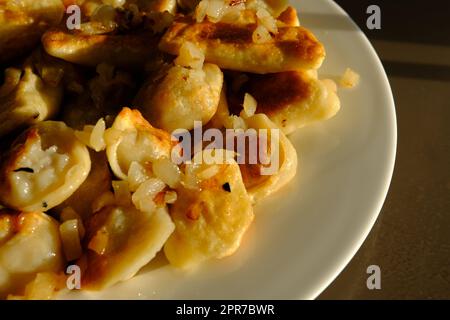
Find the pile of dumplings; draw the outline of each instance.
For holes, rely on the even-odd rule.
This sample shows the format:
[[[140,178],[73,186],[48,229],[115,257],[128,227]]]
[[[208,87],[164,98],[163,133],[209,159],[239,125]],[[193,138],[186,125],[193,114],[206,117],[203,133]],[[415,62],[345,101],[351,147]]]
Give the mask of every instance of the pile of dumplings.
[[[309,124],[333,117],[341,109],[336,86],[332,80],[319,80],[317,71],[325,58],[325,49],[316,37],[300,24],[297,11],[285,1],[263,0],[0,0],[0,147],[0,298],[21,299],[48,299],[66,288],[67,267],[75,265],[81,269],[81,290],[102,290],[132,277],[158,254],[164,256],[171,266],[185,270],[196,268],[208,260],[225,258],[236,252],[254,218],[254,206],[289,183],[297,173],[297,154],[287,135]],[[271,176],[260,173],[265,164],[239,164],[231,150],[205,150],[190,155],[191,161],[179,165],[170,160],[179,143],[172,134],[177,129],[192,131],[196,123],[201,123],[203,128],[268,130],[268,139],[276,139],[280,147],[277,172]],[[220,164],[207,164],[196,160],[213,155],[224,157]],[[78,27],[72,29],[66,21],[74,21],[74,5],[81,15]]]

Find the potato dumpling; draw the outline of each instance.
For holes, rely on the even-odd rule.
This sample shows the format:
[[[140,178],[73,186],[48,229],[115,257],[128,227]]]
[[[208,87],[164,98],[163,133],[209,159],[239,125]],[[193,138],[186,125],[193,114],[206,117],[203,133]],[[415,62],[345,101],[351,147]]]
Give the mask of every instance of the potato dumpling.
[[[217,110],[223,83],[223,74],[219,68],[213,64],[206,64],[200,69],[191,69],[180,66],[173,66],[163,75],[156,76],[149,80],[144,86],[139,93],[135,103],[142,110],[144,115],[151,123],[160,128],[169,132],[172,132],[178,129],[183,129],[190,130],[194,128],[194,121],[200,121],[204,124],[211,120]]]
[[[62,255],[58,223],[50,217],[43,213],[38,212],[26,213],[20,213],[3,210],[0,210],[0,297],[10,294],[20,294],[26,284],[33,279],[36,274],[42,272],[57,272],[62,271],[63,263],[64,259]]]
[[[17,210],[29,212],[40,211],[46,211],[60,204],[72,195],[85,180],[90,171],[91,163],[88,150],[75,136],[73,131],[62,122],[44,121],[30,128],[17,139],[7,154],[3,156],[0,168],[0,201],[9,207]]]
[[[150,60],[157,51],[157,46],[159,39],[150,32],[139,33],[135,34],[85,34],[79,31],[71,32],[61,29],[53,29],[46,32],[42,38],[42,43],[47,53],[52,56],[77,64],[94,67],[101,63],[105,63],[126,69],[131,69],[138,70],[144,67],[145,63]]]
[[[166,209],[158,208],[152,213],[142,212],[132,207],[109,206],[94,214],[86,224],[86,255],[79,261],[80,267],[84,270],[82,280],[82,288],[88,290],[99,290],[113,285],[118,282],[130,279],[144,266],[151,261],[162,248],[167,239],[174,230],[174,226]]]
[[[64,14],[64,7],[61,0],[23,0],[19,1],[13,0],[0,0],[0,64],[7,62],[32,49],[38,44],[41,36],[50,27],[59,24]]]
[[[251,200],[245,188],[238,164],[232,159],[226,163],[209,165],[205,163],[201,164],[186,164],[186,174],[198,179],[198,188],[182,187],[177,189],[178,199],[170,208],[171,217],[177,227],[165,245],[164,250],[167,258],[172,265],[182,268],[191,268],[206,260],[215,258],[219,259],[231,255],[238,249],[244,235],[254,218]],[[207,155],[208,150],[202,153]]]
[[[3,84],[0,88],[0,137],[22,127],[48,119],[55,115],[58,111],[62,100],[63,92],[62,84],[52,84],[43,80],[40,75],[35,72],[33,64],[28,60],[23,69],[13,68],[9,68],[5,70],[5,79]]]
[[[58,211],[62,211],[65,207],[70,207],[76,211],[85,221],[92,213],[92,205],[99,196],[105,192],[110,190],[112,179],[107,159],[105,152],[97,152],[93,151],[89,151],[92,165],[90,172],[83,184],[67,199],[56,208]]]
[[[265,129],[268,135],[258,135],[258,142],[263,139],[261,146],[266,149],[267,158],[273,157],[270,163],[265,164],[261,162],[260,156],[256,164],[251,164],[247,160],[245,164],[240,164],[240,168],[247,191],[254,202],[257,202],[278,191],[290,182],[294,178],[297,173],[297,152],[289,140],[267,116],[263,114],[257,114],[245,120],[248,128],[256,129],[258,133]],[[277,147],[272,150],[272,143]],[[272,141],[275,137],[275,132],[277,141]],[[263,149],[259,147],[258,151]],[[279,158],[275,158],[277,154]],[[263,172],[264,168],[267,172]],[[275,167],[269,168],[273,165]]]
[[[317,79],[317,75],[311,72],[292,71],[294,72],[288,72],[263,75],[256,75],[248,74],[246,82],[237,90],[232,89],[228,91],[228,99],[232,113],[238,113],[245,93],[251,94],[256,100],[258,104],[256,112],[266,114],[285,134],[289,134],[296,130],[314,122],[327,120],[337,114],[340,109],[340,100],[336,93],[336,87],[329,85],[330,80],[322,81]]]
[[[115,119],[112,128],[108,129],[105,134],[107,157],[112,170],[117,177],[123,180],[127,180],[128,171],[132,162],[137,162],[143,165],[162,158],[170,158],[173,144],[170,134],[162,130],[155,128],[143,118],[139,111],[124,108]]]
[[[263,74],[297,70],[319,69],[325,57],[325,50],[323,46],[310,31],[303,27],[295,27],[287,26],[278,28],[278,33],[273,36],[270,41],[263,43],[254,43],[253,35],[257,27],[257,23],[249,24],[232,24],[223,22],[213,23],[206,20],[198,24],[191,19],[183,17],[175,21],[164,35],[159,45],[160,50],[178,56],[181,46],[187,41],[191,42],[203,50],[207,62],[218,65],[222,69],[226,69]]]

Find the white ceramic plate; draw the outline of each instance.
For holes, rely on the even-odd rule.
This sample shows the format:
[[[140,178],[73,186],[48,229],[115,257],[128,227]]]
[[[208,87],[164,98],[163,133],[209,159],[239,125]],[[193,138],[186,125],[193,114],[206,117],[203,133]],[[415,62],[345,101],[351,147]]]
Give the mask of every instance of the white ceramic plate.
[[[312,30],[324,44],[327,50],[327,59],[320,71],[321,77],[338,77],[349,66],[361,75],[361,82],[358,88],[353,90],[339,90],[343,108],[335,119],[298,131],[291,138],[300,156],[300,169],[295,182],[281,192],[257,207],[256,220],[237,254],[227,259],[211,263],[190,274],[184,274],[170,267],[159,257],[132,279],[100,293],[72,293],[64,298],[111,299],[309,299],[317,297],[338,275],[358,250],[375,222],[386,196],[393,171],[396,147],[396,120],[394,103],[388,80],[378,57],[367,39],[342,9],[331,0],[292,0],[293,4],[298,7],[302,24]]]

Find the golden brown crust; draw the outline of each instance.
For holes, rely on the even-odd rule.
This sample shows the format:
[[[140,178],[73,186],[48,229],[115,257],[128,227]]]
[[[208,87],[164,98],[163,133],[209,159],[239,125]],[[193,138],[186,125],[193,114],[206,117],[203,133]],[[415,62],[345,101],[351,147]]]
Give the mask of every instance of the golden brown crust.
[[[270,42],[258,44],[253,42],[252,36],[258,24],[244,24],[234,25],[226,23],[213,23],[206,21],[198,23],[184,17],[174,22],[162,39],[159,45],[160,50],[177,56],[182,43],[188,41],[193,42],[204,51],[207,62],[213,63],[224,69],[243,71],[257,73],[271,73],[304,69],[316,69],[320,66],[325,56],[325,50],[323,46],[310,31],[302,27],[280,27],[278,34],[274,35]]]
[[[292,71],[288,72],[262,75],[250,74],[245,74],[246,80],[243,84],[236,88],[231,87],[227,92],[227,96],[230,112],[235,115],[239,115],[242,110],[242,106],[244,99],[244,95],[247,93],[253,96],[258,103],[256,113],[262,113],[267,115],[285,134],[289,134],[295,130],[313,122],[326,120],[334,116],[340,110],[340,102],[338,97],[334,91],[329,88],[311,72]],[[232,81],[237,81],[242,75],[230,75]]]
[[[258,102],[257,113],[264,113],[270,116],[291,105],[307,99],[311,97],[312,91],[311,84],[303,73],[295,72],[284,72],[286,73],[271,74],[263,76],[255,76],[251,78],[248,84],[248,91]]]
[[[101,63],[106,63],[120,67],[130,69],[135,69],[143,66],[156,52],[158,38],[149,33],[122,35],[110,35],[106,34],[98,35],[88,35],[80,33],[71,33],[58,29],[53,29],[46,32],[42,38],[43,45],[48,54],[53,56],[70,62],[88,66],[96,66]]]
[[[269,116],[269,117],[296,103],[308,100],[312,94],[311,81],[302,72],[288,72],[269,74],[264,75],[248,74],[248,80],[240,87],[238,92],[229,89],[227,93],[230,111],[234,114],[239,114],[242,109],[242,103],[246,92],[254,97],[258,103],[256,113],[263,113]]]
[[[58,24],[62,19],[64,12],[64,6],[60,0],[54,0],[31,3],[35,0],[26,0],[22,1],[0,1],[0,63],[7,62],[27,52],[37,45],[42,34],[50,27]]]

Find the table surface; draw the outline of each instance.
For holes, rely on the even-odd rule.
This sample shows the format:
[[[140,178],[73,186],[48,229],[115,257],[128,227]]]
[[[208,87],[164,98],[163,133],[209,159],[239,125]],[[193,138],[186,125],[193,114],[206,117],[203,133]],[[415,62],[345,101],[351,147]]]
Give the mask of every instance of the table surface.
[[[320,295],[319,299],[450,299],[450,17],[450,1],[431,0],[432,6],[424,6],[425,1],[403,0],[372,1],[336,0],[350,15],[367,35],[382,59],[394,93],[398,123],[398,145],[395,171],[388,196],[375,226],[355,257],[333,283]],[[371,4],[380,5],[382,16],[382,29],[370,31],[366,26],[366,9]],[[381,290],[369,290],[366,283],[368,276],[367,267],[371,265],[379,265],[381,270]]]

